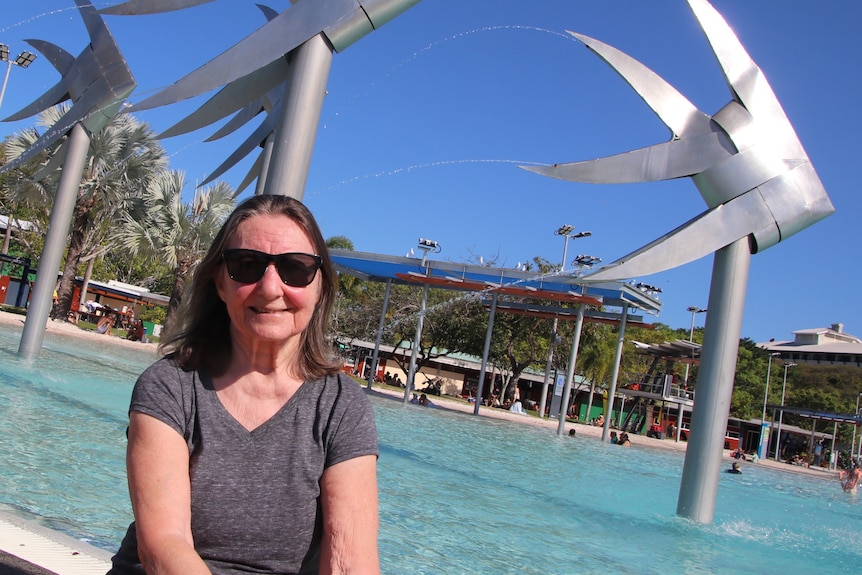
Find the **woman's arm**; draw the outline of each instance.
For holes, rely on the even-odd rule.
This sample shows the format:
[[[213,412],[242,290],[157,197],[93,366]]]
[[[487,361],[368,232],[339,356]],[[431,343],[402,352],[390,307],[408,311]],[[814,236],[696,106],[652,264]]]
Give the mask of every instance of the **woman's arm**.
[[[321,501],[323,517],[323,533],[320,568],[320,575],[376,575],[380,573],[378,551],[378,496],[376,474],[376,456],[370,455],[344,461],[327,468],[321,480]]]
[[[130,418],[127,468],[131,501],[134,513],[140,558],[148,574],[209,575],[209,570],[195,551],[191,531],[191,507],[188,448],[183,438],[171,427],[155,418],[138,412],[132,412]]]

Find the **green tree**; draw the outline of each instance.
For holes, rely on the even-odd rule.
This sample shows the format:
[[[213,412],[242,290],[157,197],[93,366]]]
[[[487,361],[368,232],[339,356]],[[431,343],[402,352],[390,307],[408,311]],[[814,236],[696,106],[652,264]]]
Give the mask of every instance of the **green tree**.
[[[101,249],[104,240],[133,206],[133,201],[153,173],[163,168],[167,162],[163,149],[148,125],[127,114],[118,114],[99,132],[90,136],[90,143],[81,182],[78,189],[63,271],[58,290],[58,303],[52,317],[65,319],[72,306],[72,295],[79,264],[88,251]],[[26,169],[32,171],[12,188],[15,200],[52,206],[61,168],[55,157],[62,153],[62,143],[51,147],[31,161]],[[34,140],[35,131],[25,131],[7,140],[7,153],[14,157],[24,151]],[[52,127],[68,110],[68,105],[60,105],[48,109],[39,115],[38,126]]]
[[[192,201],[187,204],[182,202],[182,191],[185,185],[185,174],[180,171],[163,171],[151,178],[143,193],[143,205],[140,214],[131,212],[126,215],[122,226],[117,229],[114,239],[132,254],[139,254],[164,262],[174,270],[173,281],[165,324],[168,327],[175,316],[182,299],[185,283],[196,266],[200,261],[235,204],[234,193],[230,186],[222,182],[217,182],[206,188],[196,190]]]

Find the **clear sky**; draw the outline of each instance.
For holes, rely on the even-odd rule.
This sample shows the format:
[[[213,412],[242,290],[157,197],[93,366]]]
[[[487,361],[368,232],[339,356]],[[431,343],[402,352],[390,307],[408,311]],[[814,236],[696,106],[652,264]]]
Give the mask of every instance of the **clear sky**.
[[[601,39],[645,63],[710,115],[729,101],[728,88],[700,30],[684,0],[426,0],[334,57],[305,199],[318,218],[325,236],[345,235],[362,251],[405,256],[421,236],[438,241],[443,251],[436,258],[457,262],[494,261],[508,268],[537,256],[560,262],[564,241],[553,232],[564,223],[594,235],[569,242],[568,260],[584,252],[610,262],[666,233],[706,209],[691,180],[610,186],[575,184],[546,178],[518,169],[518,165],[577,161],[617,153],[668,140],[668,130],[612,70],[564,31],[571,30]],[[862,312],[850,305],[860,283],[859,258],[862,216],[857,180],[862,93],[860,89],[858,25],[862,20],[862,4],[856,0],[805,2],[801,0],[713,1],[768,78],[835,205],[837,214],[753,257],[742,334],[757,341],[791,339],[794,330],[844,323],[846,332],[862,336]],[[105,18],[139,83],[129,101],[136,102],[177,80],[258,28],[265,20],[251,0],[215,0],[209,4],[168,15]],[[5,2],[0,17],[0,41],[9,45],[13,56],[29,47],[24,38],[45,39],[77,56],[89,40],[72,0]],[[661,288],[664,308],[657,320],[674,327],[690,327],[689,306],[707,307],[712,256],[670,271],[636,279]],[[259,122],[254,121],[244,130],[212,143],[204,142],[219,126],[164,141],[173,168],[185,171],[190,187],[213,171]],[[8,116],[38,97],[60,77],[41,56],[29,70],[12,68],[0,117]],[[159,132],[171,126],[203,102],[203,98],[137,114]],[[250,157],[222,178],[236,187],[254,159]],[[31,125],[33,121],[0,124],[0,137]],[[288,0],[272,0],[268,5],[279,11],[289,8]]]

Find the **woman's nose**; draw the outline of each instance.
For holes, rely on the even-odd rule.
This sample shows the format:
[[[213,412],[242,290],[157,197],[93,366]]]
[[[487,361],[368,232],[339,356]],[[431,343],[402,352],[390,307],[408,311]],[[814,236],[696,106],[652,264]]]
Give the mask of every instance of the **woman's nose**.
[[[262,277],[257,283],[258,285],[258,289],[268,292],[275,292],[280,293],[283,287],[283,283],[274,264],[268,264]]]

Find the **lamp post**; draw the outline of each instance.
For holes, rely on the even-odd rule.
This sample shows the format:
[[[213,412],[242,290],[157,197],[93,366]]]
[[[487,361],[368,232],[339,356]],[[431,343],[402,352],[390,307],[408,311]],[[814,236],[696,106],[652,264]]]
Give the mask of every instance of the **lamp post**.
[[[776,437],[775,461],[779,461],[780,447],[780,436],[783,418],[783,408],[779,414],[779,419]],[[798,365],[789,361],[784,364],[784,374],[781,399],[781,407],[784,408],[787,374],[788,368]]]
[[[853,434],[850,453],[852,461],[854,454],[856,454],[856,429],[858,424],[854,422]],[[857,394],[856,407],[855,415],[858,417],[859,416],[860,402],[860,397],[862,397],[862,393]],[[862,441],[860,441],[860,445],[862,445]]]
[[[560,271],[561,273],[565,271],[565,265],[567,258],[568,239],[578,239],[591,236],[592,235],[590,231],[582,231],[574,234],[570,233],[574,230],[574,226],[568,225],[563,225],[554,233],[564,237],[564,248]]]
[[[7,67],[2,85],[0,89],[0,105],[1,107],[4,98],[6,89],[12,66],[14,64],[22,68],[28,68],[36,58],[36,55],[27,51],[23,51],[13,60],[9,59],[10,52],[8,46],[4,44],[0,44],[0,61],[7,62]]]
[[[426,312],[429,284],[425,283],[423,287],[422,297],[417,322],[416,330],[412,346],[411,356],[405,385],[404,404],[408,402],[411,390],[414,388],[414,381],[416,373],[416,365],[419,347],[421,342],[421,338],[424,320]],[[428,252],[438,253],[442,250],[437,241],[424,238],[419,238],[418,243],[418,248],[422,250],[423,254],[420,266],[425,269],[427,276],[428,270],[426,266]],[[477,403],[479,400],[479,396],[477,396]]]
[[[701,308],[697,306],[688,306],[687,311],[691,313],[692,317],[691,316],[690,336],[689,341],[693,344],[693,335],[695,318],[696,314],[700,313],[704,313],[708,311],[706,308]],[[686,362],[686,367],[685,371],[684,382],[687,383],[689,376],[690,364]]]
[[[554,317],[551,333],[548,358],[546,364],[542,390],[539,406],[539,417],[543,418],[545,413],[546,400],[549,383],[549,377],[553,361],[554,347],[557,341],[557,334],[558,320]],[[591,232],[587,231],[571,234],[575,226],[567,225],[563,225],[555,231],[555,235],[564,236],[564,246],[563,255],[561,263],[560,273],[565,272],[565,264],[567,259],[568,239],[578,239],[591,236]]]
[[[761,440],[758,452],[758,457],[762,459],[768,455],[769,434],[766,429],[765,421],[768,399],[768,394],[771,369],[771,364],[774,357],[780,356],[780,352],[772,352],[769,356],[765,390],[764,397],[763,410],[761,420]]]

